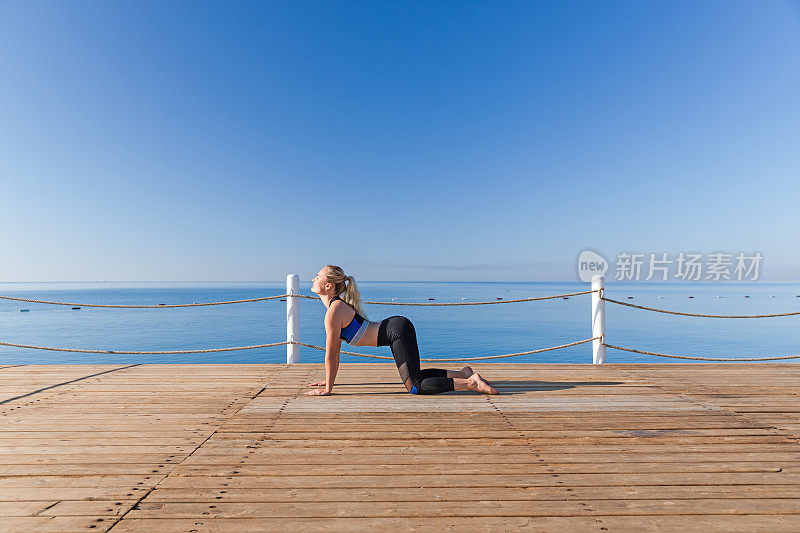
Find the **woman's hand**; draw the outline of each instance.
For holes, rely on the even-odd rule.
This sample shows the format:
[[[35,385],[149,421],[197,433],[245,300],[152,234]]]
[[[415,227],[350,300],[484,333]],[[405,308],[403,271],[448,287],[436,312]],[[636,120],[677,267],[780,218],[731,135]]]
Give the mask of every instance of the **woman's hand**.
[[[309,384],[308,386],[314,387],[321,386],[326,386],[327,384],[328,383],[324,380]]]
[[[326,389],[315,389],[317,390],[313,390],[305,392],[305,395],[314,396],[326,396],[331,395],[331,391]]]

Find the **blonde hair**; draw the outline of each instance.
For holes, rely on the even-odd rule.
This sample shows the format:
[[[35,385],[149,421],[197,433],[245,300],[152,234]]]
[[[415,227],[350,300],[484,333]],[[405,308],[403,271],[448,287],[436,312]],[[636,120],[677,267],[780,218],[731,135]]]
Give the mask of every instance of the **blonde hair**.
[[[326,265],[326,280],[334,285],[334,292],[337,296],[345,293],[342,299],[364,318],[367,319],[366,315],[363,309],[361,294],[359,290],[354,277],[346,275],[341,267],[334,265]]]

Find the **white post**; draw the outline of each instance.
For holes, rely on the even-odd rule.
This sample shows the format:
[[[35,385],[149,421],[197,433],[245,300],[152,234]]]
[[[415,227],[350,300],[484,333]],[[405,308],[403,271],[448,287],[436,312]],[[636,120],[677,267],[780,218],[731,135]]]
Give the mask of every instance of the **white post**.
[[[291,343],[287,345],[287,364],[298,363],[299,353],[299,346],[290,342],[299,340],[299,298],[292,296],[299,293],[299,276],[296,274],[291,274],[287,276],[286,284],[287,300],[287,342]]]
[[[592,312],[592,337],[601,337],[592,341],[593,351],[593,364],[605,364],[606,354],[605,346],[603,344],[605,340],[605,302],[601,299],[604,295],[604,276],[592,276],[591,289],[601,291],[599,292],[593,292],[591,296]]]

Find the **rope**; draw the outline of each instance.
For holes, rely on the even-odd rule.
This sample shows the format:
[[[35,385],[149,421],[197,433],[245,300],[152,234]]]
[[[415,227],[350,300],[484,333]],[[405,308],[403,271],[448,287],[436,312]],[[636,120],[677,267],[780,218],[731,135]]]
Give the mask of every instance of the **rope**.
[[[430,362],[476,361],[479,360],[486,360],[504,358],[546,352],[569,347],[589,342],[599,339],[601,337],[594,337],[588,339],[561,345],[545,348],[530,351],[491,356],[456,358],[442,358],[438,359],[426,358],[422,358],[421,361]],[[368,358],[393,360],[393,357],[380,356],[346,351],[340,351],[340,353]],[[295,341],[294,344],[325,351],[326,348],[319,346],[304,343]]]
[[[765,361],[782,360],[800,358],[800,355],[773,357],[743,358],[715,358],[707,357],[685,356],[653,352],[621,347],[603,343],[605,347],[636,353],[661,357],[693,360],[716,361]]]
[[[800,315],[800,311],[795,312],[772,314],[750,315],[723,315],[703,314],[679,312],[636,305],[616,300],[601,297],[602,300],[612,303],[634,308],[657,312],[676,315],[713,318],[764,318]]]
[[[46,347],[5,342],[0,341],[0,345],[12,347],[54,351],[88,353],[103,354],[122,354],[145,355],[191,354],[196,353],[206,353],[221,352],[253,349],[271,347],[289,344],[288,341],[256,345],[246,346],[192,350],[147,351],[131,351],[109,350],[95,350],[66,348]]]
[[[184,304],[135,305],[97,304],[86,304],[39,300],[20,298],[5,296],[0,296],[1,299],[25,302],[47,304],[67,306],[82,307],[111,308],[165,308],[194,307],[223,305],[262,301],[280,298],[284,298],[291,295],[284,294],[280,295],[239,300],[213,302]]]
[[[484,301],[472,302],[442,303],[411,303],[391,302],[369,301],[362,302],[368,304],[390,305],[413,306],[458,306],[481,305],[512,303],[535,301],[554,299],[587,294],[600,291],[598,290],[585,291],[572,293],[561,294],[549,296],[507,300]]]
[[[247,346],[193,350],[144,351],[98,350],[48,347],[20,344],[0,341],[0,345],[12,347],[67,352],[106,354],[160,355],[223,352],[271,347],[289,344],[295,344],[324,351],[327,348],[297,341],[284,341],[280,342]],[[430,362],[469,361],[504,358],[545,352],[573,346],[593,341],[601,337],[592,338],[562,345],[523,352],[491,356],[464,358],[436,359],[421,359],[421,361]],[[368,358],[393,360],[393,357],[380,356],[346,351],[341,351],[340,353]]]
[[[112,308],[170,308],[193,307],[223,305],[254,302],[291,297],[319,300],[319,297],[299,294],[283,294],[272,296],[238,300],[185,304],[134,305],[102,304],[88,304],[52,301],[21,298],[0,295],[0,299],[24,302],[68,306],[79,307]],[[495,304],[525,302],[561,298],[599,292],[597,290],[569,293],[549,296],[520,299],[506,300],[450,303],[412,303],[369,301],[361,302],[366,304],[411,306],[455,306]]]
[[[324,351],[326,348],[297,341],[286,341],[256,345],[192,350],[142,351],[98,350],[49,347],[12,343],[0,341],[0,345],[12,347],[53,351],[102,354],[147,355],[167,355],[222,352],[254,349],[272,347],[290,344],[295,344]],[[627,348],[604,343],[605,347],[636,353],[661,357],[692,360],[719,361],[762,361],[783,360],[800,358],[800,355],[773,357],[745,358],[717,358],[675,355]],[[420,359],[426,362],[446,362],[487,360],[512,357],[546,352],[574,346],[600,339],[600,337],[591,338],[556,346],[521,352],[491,356],[456,358],[442,358],[438,359],[428,358]],[[392,360],[393,357],[380,356],[346,351],[340,351],[344,354],[376,359]]]

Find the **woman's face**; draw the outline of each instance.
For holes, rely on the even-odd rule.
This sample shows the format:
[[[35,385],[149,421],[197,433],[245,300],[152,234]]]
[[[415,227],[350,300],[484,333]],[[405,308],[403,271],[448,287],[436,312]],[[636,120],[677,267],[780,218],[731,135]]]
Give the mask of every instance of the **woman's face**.
[[[313,279],[311,291],[317,294],[326,294],[333,289],[332,284],[327,281],[326,274],[326,269],[323,267]]]

